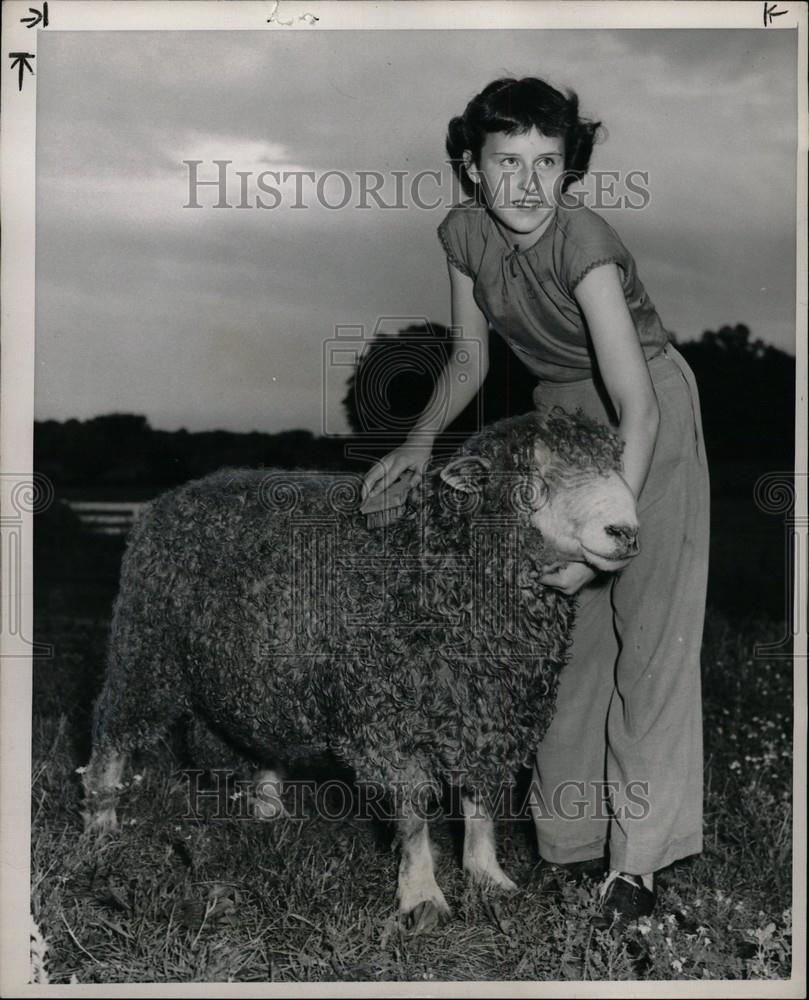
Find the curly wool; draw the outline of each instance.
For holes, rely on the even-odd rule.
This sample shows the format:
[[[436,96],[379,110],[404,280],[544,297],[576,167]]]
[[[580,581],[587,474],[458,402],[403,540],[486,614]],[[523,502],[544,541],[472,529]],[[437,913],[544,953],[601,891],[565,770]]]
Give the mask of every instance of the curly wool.
[[[550,560],[537,530],[528,526],[532,453],[538,436],[564,462],[604,473],[620,466],[620,444],[613,434],[588,418],[558,410],[542,418],[534,413],[490,425],[466,442],[460,453],[484,457],[494,470],[478,497],[448,488],[436,470],[424,478],[421,495],[410,496],[403,516],[386,529],[368,529],[358,507],[357,481],[344,476],[228,468],[157,498],[136,521],[125,553],[109,648],[107,683],[96,708],[96,741],[127,751],[153,741],[167,722],[188,711],[228,739],[237,751],[261,764],[330,752],[355,770],[358,780],[410,791],[415,783],[449,782],[492,795],[531,756],[551,721],[559,671],[565,663],[576,602],[537,582]]]

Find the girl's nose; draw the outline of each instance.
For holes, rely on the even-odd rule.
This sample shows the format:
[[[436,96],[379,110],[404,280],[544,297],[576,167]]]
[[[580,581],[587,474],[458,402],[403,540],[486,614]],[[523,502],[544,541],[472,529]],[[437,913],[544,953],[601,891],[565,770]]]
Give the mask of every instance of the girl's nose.
[[[534,171],[529,171],[526,176],[526,185],[524,189],[526,192],[535,195],[540,195],[542,191],[538,174]]]
[[[531,178],[531,174],[529,170],[521,169],[517,173],[514,179],[515,181],[513,189],[512,200],[522,200],[525,196],[530,186]]]
[[[530,170],[520,171],[518,179],[518,191],[521,197],[528,196],[541,197],[542,191],[538,177],[535,171]]]

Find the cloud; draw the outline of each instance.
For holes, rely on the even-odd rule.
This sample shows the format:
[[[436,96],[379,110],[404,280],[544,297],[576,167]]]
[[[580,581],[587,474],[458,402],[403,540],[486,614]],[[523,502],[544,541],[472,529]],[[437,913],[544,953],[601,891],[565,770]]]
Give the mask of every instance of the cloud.
[[[45,33],[39,52],[37,251],[37,412],[52,415],[91,415],[119,401],[147,413],[157,426],[319,427],[323,402],[322,347],[339,323],[373,326],[382,315],[450,317],[445,263],[434,233],[443,211],[331,210],[310,200],[308,211],[293,210],[295,179],[278,185],[284,203],[277,209],[213,209],[218,192],[211,186],[199,194],[203,209],[188,209],[188,159],[202,159],[199,177],[213,178],[213,159],[230,159],[227,192],[231,205],[241,201],[239,170],[248,174],[249,202],[254,203],[256,177],[264,171],[384,170],[445,170],[445,125],[484,84],[504,73],[541,75],[578,90],[584,111],[604,119],[610,134],[593,159],[598,169],[648,169],[652,199],[646,210],[607,217],[629,245],[666,325],[684,335],[738,319],[785,348],[794,342],[795,130],[793,40],[783,31],[389,32],[324,32]],[[323,188],[332,204],[340,195],[340,181]]]

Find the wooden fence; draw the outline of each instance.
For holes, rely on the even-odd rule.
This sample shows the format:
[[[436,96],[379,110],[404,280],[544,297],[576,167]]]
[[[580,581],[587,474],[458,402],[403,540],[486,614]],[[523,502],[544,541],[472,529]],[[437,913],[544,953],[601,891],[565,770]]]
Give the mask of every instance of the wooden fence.
[[[139,512],[146,502],[68,501],[68,505],[77,515],[83,524],[93,531],[98,533],[114,535],[123,535],[127,534]]]

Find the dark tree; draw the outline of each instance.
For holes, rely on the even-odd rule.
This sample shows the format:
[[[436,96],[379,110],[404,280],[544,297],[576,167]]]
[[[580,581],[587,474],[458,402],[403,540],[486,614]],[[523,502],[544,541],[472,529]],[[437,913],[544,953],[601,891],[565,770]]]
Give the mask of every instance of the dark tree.
[[[425,408],[450,352],[450,332],[439,323],[420,323],[373,341],[349,380],[343,404],[354,438],[317,437],[307,430],[292,429],[276,434],[209,431],[192,433],[153,430],[143,414],[113,413],[86,420],[35,422],[35,466],[58,483],[123,482],[169,486],[226,466],[338,469],[355,466],[355,458],[348,459],[348,445],[361,442],[365,464],[399,444]],[[748,326],[739,324],[705,332],[700,340],[676,345],[694,370],[699,385],[706,440],[711,463],[743,463],[763,469],[791,468],[794,450],[795,358],[751,336]],[[536,380],[497,333],[489,337],[489,370],[482,389],[436,443],[436,451],[454,450],[459,437],[471,434],[483,423],[531,410]]]
[[[392,448],[401,442],[427,405],[434,387],[449,357],[451,341],[449,331],[440,323],[410,325],[396,334],[377,337],[363,356],[348,383],[348,390],[343,402],[349,426],[357,436],[370,435]],[[532,393],[536,380],[497,334],[491,333],[489,349],[489,371],[481,392],[445,430],[448,435],[473,433],[481,421],[486,423],[533,408]]]
[[[710,458],[721,460],[760,460],[791,463],[794,455],[795,359],[784,352],[757,339],[752,340],[749,328],[743,324],[724,325],[716,331],[705,331],[699,341],[680,344],[678,348],[694,371],[699,387],[706,443]]]

